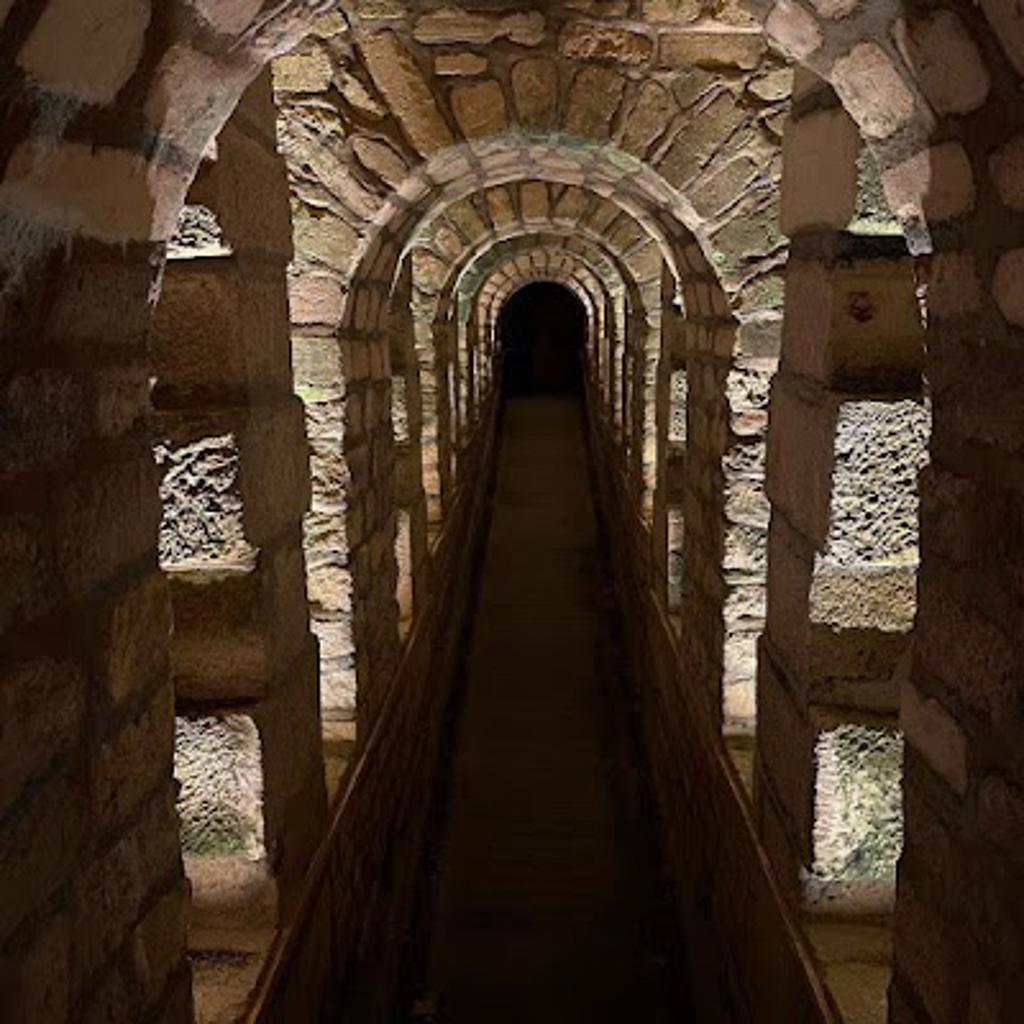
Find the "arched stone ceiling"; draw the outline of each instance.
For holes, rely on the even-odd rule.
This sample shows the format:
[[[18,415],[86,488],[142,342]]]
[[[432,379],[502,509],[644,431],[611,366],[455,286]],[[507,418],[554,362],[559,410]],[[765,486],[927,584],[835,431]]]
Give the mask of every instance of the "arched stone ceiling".
[[[442,205],[497,186],[532,179],[565,186],[584,185],[630,213],[660,245],[670,267],[678,266],[678,239],[694,234],[720,273],[735,287],[776,259],[782,242],[773,227],[780,130],[789,87],[789,73],[755,24],[734,4],[718,4],[714,12],[661,3],[564,3],[518,12],[481,5],[376,3],[346,4],[350,22],[335,17],[278,67],[278,95],[285,108],[283,136],[322,141],[320,167],[308,160],[296,173],[297,194],[337,209],[356,259],[347,271],[356,288],[368,286],[383,265],[393,268],[422,220]]]

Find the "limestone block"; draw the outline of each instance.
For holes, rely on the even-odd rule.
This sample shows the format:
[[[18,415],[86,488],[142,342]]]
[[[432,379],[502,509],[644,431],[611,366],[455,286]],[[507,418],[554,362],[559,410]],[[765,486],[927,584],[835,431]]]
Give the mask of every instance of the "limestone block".
[[[435,57],[434,68],[435,74],[443,76],[474,76],[484,73],[488,67],[488,58],[468,50],[460,53],[442,54]]]
[[[155,694],[148,705],[133,719],[124,724],[98,746],[94,756],[92,775],[92,818],[100,829],[109,829],[121,823],[136,809],[143,798],[154,791],[164,778],[173,755],[173,693],[169,680]]]
[[[310,492],[308,457],[303,406],[297,398],[261,408],[250,418],[242,451],[241,482],[244,507],[246,537],[257,546],[264,544],[298,521],[309,506]]]
[[[51,0],[43,10],[17,57],[17,63],[38,85],[55,93],[69,95],[81,103],[104,105],[111,102],[131,75],[142,55],[151,14],[149,0],[93,0],[89,4],[76,0]],[[88,45],[75,45],[72,40],[88,40]]]
[[[298,333],[292,340],[294,386],[296,392],[304,401],[308,416],[311,412],[311,405],[322,403],[337,403],[344,399],[346,391],[346,375],[343,368],[343,347],[335,337],[312,336]]]
[[[859,0],[810,0],[811,4],[820,15],[831,20],[839,20],[851,14],[856,8]]]
[[[959,17],[949,9],[937,9],[920,17],[897,23],[894,35],[903,58],[914,71],[917,82],[935,110],[940,113],[966,114],[980,107],[988,97],[991,81],[978,48]]]
[[[492,78],[471,84],[455,86],[451,93],[451,103],[458,126],[467,138],[476,138],[499,133],[507,126],[507,114],[504,96],[499,82]]]
[[[0,959],[0,976],[4,978],[3,1009],[12,1021],[18,1019],[46,1024],[57,1024],[70,1016],[70,979],[69,960],[70,926],[67,913],[58,913],[43,922],[21,946],[7,949]]]
[[[130,582],[123,590],[107,600],[98,604],[90,618],[91,644],[94,670],[114,706],[151,688],[166,673],[169,639],[173,626],[168,590],[162,573],[150,572]]]
[[[783,139],[783,180],[781,210],[781,227],[785,234],[792,235],[803,229],[827,227],[843,230],[853,217],[858,193],[857,160],[861,144],[858,128],[843,109],[828,109],[811,113],[799,119],[789,121]]]
[[[161,298],[153,319],[151,344],[157,376],[156,401],[162,406],[207,403],[216,395],[226,396],[262,387],[288,388],[288,319],[283,271],[279,278],[243,273],[233,257],[173,260],[166,270]]]
[[[927,149],[882,173],[882,181],[888,202],[894,214],[905,220],[916,218],[929,222],[948,220],[966,215],[973,208],[976,191],[971,163],[962,145],[957,142],[948,142]]]
[[[1024,134],[1016,134],[992,154],[989,161],[990,173],[1004,205],[1013,210],[1024,210]]]
[[[920,692],[914,683],[908,680],[901,688],[900,726],[908,742],[916,749],[935,772],[960,796],[966,793],[968,783],[967,740],[960,727],[939,701]]]
[[[294,242],[297,266],[320,264],[329,271],[338,271],[343,278],[349,277],[359,249],[360,238],[356,231],[345,221],[324,211],[298,204],[293,211]]]
[[[175,628],[172,643],[172,672],[178,700],[223,701],[258,698],[264,694],[270,674],[267,627],[263,612],[260,575],[255,570],[225,569],[174,570],[168,574],[174,608]]]
[[[765,45],[761,33],[687,31],[679,33],[664,33],[659,38],[659,65],[667,67],[696,67],[711,70],[723,68],[739,68],[745,70],[756,68],[764,55]]]
[[[354,644],[350,619],[340,618],[329,620],[313,620],[313,630],[319,641],[321,656],[321,706],[324,720],[352,721],[356,714],[357,688]]]
[[[916,110],[915,97],[890,59],[878,45],[872,42],[863,42],[856,45],[844,56],[834,62],[831,80],[845,107],[867,136],[877,139],[887,138],[908,124]]]
[[[54,542],[57,568],[71,598],[82,597],[95,586],[110,579],[124,568],[150,556],[160,519],[160,509],[155,466],[148,452],[122,462],[83,468],[63,482],[53,497],[55,515]]]
[[[309,92],[314,93],[324,92],[330,85],[334,74],[334,68],[329,53],[314,40],[310,39],[301,44],[297,49],[288,54],[275,58],[272,63],[274,90],[279,93]]]
[[[161,891],[169,878],[179,877],[180,854],[177,825],[170,797],[170,785],[168,780],[145,803],[130,825],[119,833],[115,841],[85,866],[73,884],[70,903],[73,916],[72,949],[72,983],[74,992],[86,990],[97,978],[98,972],[125,942],[139,919],[144,905]],[[164,779],[170,763],[169,759],[159,761]],[[139,750],[139,766],[146,765],[146,754]],[[173,736],[173,715],[167,731]]]
[[[608,138],[625,89],[625,79],[621,74],[610,68],[598,66],[586,66],[577,72],[570,89],[564,129],[571,134],[599,140]]]
[[[545,16],[539,11],[517,12],[505,14],[493,14],[472,12],[452,4],[420,16],[416,21],[413,34],[417,42],[428,44],[464,43],[484,45],[507,37],[511,42],[526,46],[538,45],[543,39],[545,32]]]
[[[48,553],[43,524],[37,515],[0,515],[0,545],[5,585],[0,591],[0,630],[7,631],[14,622],[31,622],[54,607],[58,598],[57,579],[53,561]]]
[[[249,26],[262,6],[260,0],[207,0],[189,0],[190,4],[216,32],[235,35],[240,33]]]
[[[702,3],[698,0],[642,0],[641,11],[645,20],[683,23],[697,21],[704,12]]]
[[[782,669],[772,658],[766,656],[762,640],[758,661],[757,709],[758,735],[758,756],[763,772],[774,793],[777,809],[782,812],[787,838],[787,864],[781,866],[780,875],[784,885],[795,885],[800,866],[811,863],[812,849],[814,790],[814,765],[813,754],[816,737],[814,729],[794,702],[781,675]]]
[[[559,50],[564,56],[581,60],[613,60],[628,65],[641,65],[648,62],[653,52],[653,43],[647,36],[613,25],[597,22],[568,22],[559,36]]]
[[[1024,14],[1013,0],[981,0],[981,6],[993,28],[994,34],[1004,48],[1008,58],[1019,74],[1024,75]]]
[[[183,169],[149,164],[135,151],[64,141],[55,145],[45,161],[38,160],[35,141],[23,141],[13,149],[0,190],[0,198],[30,212],[41,223],[60,233],[80,232],[89,237],[112,243],[166,238],[172,233],[188,182]]]
[[[323,275],[305,274],[292,278],[289,284],[289,306],[292,325],[308,326],[313,325],[336,328],[340,325],[344,306],[344,295],[340,283],[334,278]]]
[[[993,293],[1000,310],[1008,322],[1017,326],[1024,326],[1024,249],[1013,249],[1003,254],[999,259],[993,284]]]
[[[375,83],[388,102],[414,147],[424,156],[429,156],[451,144],[453,140],[450,129],[438,109],[429,85],[410,54],[395,33],[387,31],[365,36],[359,43]]]
[[[1019,662],[1018,650],[1002,624],[987,617],[973,604],[965,604],[963,598],[937,573],[933,573],[926,558],[920,570],[919,606],[917,624],[917,656],[931,677],[942,681],[953,692],[957,694],[961,705],[973,712],[985,730],[1011,720],[1016,712],[1016,678]],[[994,566],[989,572],[997,572],[1002,567]]]
[[[5,665],[0,674],[0,808],[4,811],[22,792],[26,785],[46,771],[54,760],[66,754],[79,739],[85,704],[84,680],[80,668],[73,663],[49,657],[38,657]]]
[[[774,4],[765,24],[766,31],[785,50],[794,57],[801,60],[807,58],[821,47],[823,40],[821,30],[813,16],[794,0],[779,0]]]
[[[524,221],[545,221],[549,214],[549,199],[547,187],[544,182],[528,182],[521,185],[520,194],[521,211]]]
[[[361,135],[357,135],[352,138],[352,148],[357,158],[366,169],[380,177],[389,187],[396,188],[401,184],[408,172],[408,167],[405,161],[395,148],[383,140]]]
[[[784,365],[796,372],[837,386],[900,389],[914,389],[923,363],[923,333],[912,265],[909,260],[854,260],[831,270],[819,264],[792,260],[786,272],[786,316],[784,324]]]
[[[642,158],[653,143],[663,134],[677,112],[678,108],[670,92],[660,83],[652,81],[644,83],[626,120],[622,143],[623,148],[637,156]]]
[[[676,137],[675,141],[657,166],[660,173],[675,187],[680,187],[697,175],[744,120],[744,112],[729,93],[725,92],[717,97],[702,111],[696,123],[683,128]]]
[[[732,205],[755,176],[757,168],[753,160],[746,156],[738,156],[713,169],[694,184],[691,194],[692,204],[700,217],[710,219]]]
[[[816,546],[822,545],[827,535],[833,461],[833,444],[839,402],[825,393],[796,385],[780,374],[773,384],[766,478],[766,488],[771,501],[782,510],[791,524]]]

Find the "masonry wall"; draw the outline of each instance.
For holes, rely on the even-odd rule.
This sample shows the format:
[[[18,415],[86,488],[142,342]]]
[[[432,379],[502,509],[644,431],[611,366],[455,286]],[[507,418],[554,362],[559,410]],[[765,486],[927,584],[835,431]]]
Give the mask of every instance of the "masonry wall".
[[[267,1022],[337,1019],[375,1021],[389,1020],[399,997],[399,972],[412,928],[412,915],[433,787],[443,753],[439,745],[464,643],[463,624],[472,619],[473,575],[482,540],[496,428],[496,408],[492,398],[480,407],[480,419],[460,455],[460,474],[444,527],[432,546],[428,591],[418,609],[398,671],[381,700],[379,718],[364,736],[335,804],[328,837],[311,870],[300,910],[291,930],[274,948],[250,1019]]]
[[[809,1022],[835,1019],[808,950],[795,927],[757,842],[749,797],[724,744],[718,708],[692,677],[684,673],[679,640],[646,553],[650,539],[638,522],[628,490],[622,486],[622,451],[592,377],[587,397],[591,444],[602,511],[626,626],[628,648],[639,688],[649,766],[657,802],[667,867],[678,901],[678,912],[691,969],[697,1013],[716,1020]]]

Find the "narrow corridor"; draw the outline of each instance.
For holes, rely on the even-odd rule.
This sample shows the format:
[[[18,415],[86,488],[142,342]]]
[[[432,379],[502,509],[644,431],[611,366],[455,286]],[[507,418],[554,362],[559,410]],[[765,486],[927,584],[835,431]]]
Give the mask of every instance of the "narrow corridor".
[[[616,628],[594,509],[579,399],[567,396],[510,398],[506,408],[495,495],[440,857],[425,999],[419,1000],[418,1017],[451,1024],[634,1021],[648,1023],[687,1019],[676,990],[681,978],[667,921],[648,800],[634,737],[630,692],[616,643]]]

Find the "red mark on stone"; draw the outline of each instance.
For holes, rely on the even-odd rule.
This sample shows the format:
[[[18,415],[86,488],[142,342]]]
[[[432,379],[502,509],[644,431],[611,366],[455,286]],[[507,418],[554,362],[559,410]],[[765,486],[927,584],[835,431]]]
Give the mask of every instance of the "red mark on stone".
[[[851,291],[848,296],[848,310],[851,317],[859,323],[866,323],[874,319],[876,311],[869,293],[865,291]]]

